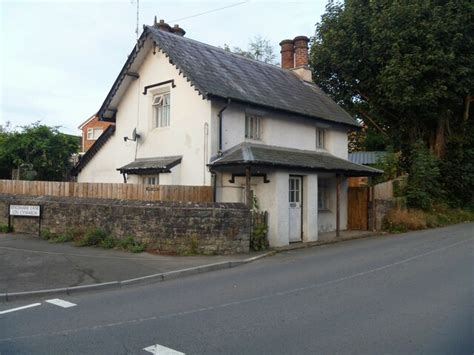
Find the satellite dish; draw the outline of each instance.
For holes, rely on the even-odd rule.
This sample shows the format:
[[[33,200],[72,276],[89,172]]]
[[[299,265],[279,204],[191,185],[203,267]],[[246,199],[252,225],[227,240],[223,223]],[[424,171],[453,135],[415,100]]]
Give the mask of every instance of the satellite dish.
[[[130,138],[126,136],[125,138],[124,136],[124,141],[126,142],[127,140],[136,141],[141,137],[139,133],[138,135],[136,128],[134,128],[132,133],[132,137]]]

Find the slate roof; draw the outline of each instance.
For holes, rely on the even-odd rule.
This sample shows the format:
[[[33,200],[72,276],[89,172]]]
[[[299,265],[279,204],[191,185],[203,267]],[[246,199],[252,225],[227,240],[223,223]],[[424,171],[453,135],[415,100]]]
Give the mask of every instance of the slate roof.
[[[306,170],[324,172],[334,172],[344,174],[348,176],[365,176],[378,175],[384,172],[380,170],[353,163],[349,161],[324,152],[310,151],[278,147],[244,142],[224,152],[219,157],[214,157],[212,161],[209,165],[216,170],[220,168],[241,165],[292,169],[297,170]]]
[[[158,47],[169,59],[172,64],[185,76],[204,98],[211,98],[215,97],[282,111],[351,126],[359,127],[358,123],[345,111],[334,102],[317,86],[312,83],[306,82],[289,70],[273,65],[250,59],[195,40],[159,30],[151,26],[144,26],[144,31],[99,111],[101,119],[114,121],[114,108],[110,104],[114,95],[119,91],[119,87],[123,84],[128,70],[136,68],[135,60],[140,57],[139,52],[143,48],[148,48],[145,44],[146,38],[150,37],[156,42]]]
[[[360,151],[358,152],[349,153],[348,157],[351,162],[358,164],[367,165],[374,164],[381,158],[383,157],[388,153],[384,151]]]
[[[275,65],[268,64],[231,53],[220,48],[209,45],[148,26],[147,28],[160,49],[168,55],[173,64],[187,76],[204,96],[217,96],[225,99],[229,98],[240,101],[274,108],[355,126],[358,126],[357,122],[325,94],[320,88],[313,84],[305,82],[295,74],[290,71]]]
[[[165,157],[140,158],[122,167],[117,169],[120,173],[137,174],[155,173],[164,172],[170,172],[171,168],[181,163],[182,156],[169,156]]]

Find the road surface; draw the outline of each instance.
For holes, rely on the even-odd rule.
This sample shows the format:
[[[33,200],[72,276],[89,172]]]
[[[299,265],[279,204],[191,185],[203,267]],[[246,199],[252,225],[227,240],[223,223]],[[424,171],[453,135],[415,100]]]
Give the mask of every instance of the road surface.
[[[0,354],[180,354],[310,354],[325,353],[377,354],[381,353],[472,354],[474,350],[474,223],[393,236],[376,237],[314,248],[286,252],[244,266],[156,284],[68,297],[60,300],[35,300],[0,304]]]

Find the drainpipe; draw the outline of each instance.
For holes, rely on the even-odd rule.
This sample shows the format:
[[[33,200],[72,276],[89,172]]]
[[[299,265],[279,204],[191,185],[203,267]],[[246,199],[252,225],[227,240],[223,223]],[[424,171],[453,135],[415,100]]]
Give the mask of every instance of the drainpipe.
[[[231,99],[229,97],[224,107],[222,107],[218,113],[219,123],[219,142],[218,153],[221,153],[222,151],[222,127],[223,117],[223,113],[231,103]]]

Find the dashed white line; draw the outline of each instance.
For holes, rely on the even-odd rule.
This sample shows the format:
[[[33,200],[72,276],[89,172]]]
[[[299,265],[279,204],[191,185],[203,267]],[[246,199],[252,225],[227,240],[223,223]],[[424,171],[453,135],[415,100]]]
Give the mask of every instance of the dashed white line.
[[[151,353],[157,355],[185,355],[184,353],[165,347],[158,344],[144,348],[143,350]]]
[[[34,307],[41,305],[41,303],[34,303],[36,304],[32,304],[19,307],[2,311],[0,311],[0,314],[4,314],[17,311]]]
[[[46,302],[63,308],[68,308],[76,306],[76,304],[66,301],[59,299],[49,299],[51,300],[46,300]]]

